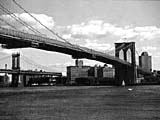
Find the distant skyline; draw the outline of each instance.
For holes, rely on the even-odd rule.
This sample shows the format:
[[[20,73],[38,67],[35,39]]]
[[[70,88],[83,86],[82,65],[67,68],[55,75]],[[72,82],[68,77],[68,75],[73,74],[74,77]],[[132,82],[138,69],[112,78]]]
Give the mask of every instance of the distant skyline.
[[[136,49],[139,55],[144,51],[148,51],[152,58],[153,65],[153,69],[160,69],[160,13],[159,15],[160,7],[160,1],[156,0],[46,0],[15,0],[20,4],[27,10],[44,24],[51,29],[55,31],[64,38],[68,40],[69,42],[83,46],[100,51],[105,52],[114,48],[114,43],[121,41],[132,41],[136,42]],[[58,69],[61,71],[65,71],[64,65],[74,65],[74,60],[72,60],[71,56],[65,55],[64,54],[32,49],[19,49],[20,53],[26,56],[40,64],[52,67],[56,65],[64,68]],[[38,30],[46,34],[47,36],[55,38],[55,37],[40,25],[32,18],[26,13],[15,5],[12,0],[0,0],[0,3],[18,16]],[[14,20],[0,10],[0,18],[1,18],[16,26],[20,30],[24,30],[30,32],[25,27],[19,24]],[[8,50],[0,49],[1,54],[10,54],[14,50]],[[93,65],[97,63],[89,60],[85,60],[84,63],[87,65]],[[0,26],[7,27],[4,23],[0,22]]]

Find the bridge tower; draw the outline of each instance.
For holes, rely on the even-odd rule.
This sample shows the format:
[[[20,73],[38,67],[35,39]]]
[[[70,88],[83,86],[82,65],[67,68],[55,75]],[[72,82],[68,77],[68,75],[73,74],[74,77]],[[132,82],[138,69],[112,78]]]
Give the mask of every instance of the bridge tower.
[[[15,53],[17,54],[12,54],[12,70],[16,71],[18,73],[13,73],[12,76],[12,81],[11,86],[16,87],[18,87],[19,77],[18,71],[20,71],[20,53]]]
[[[116,85],[122,85],[122,81],[124,81],[126,85],[131,85],[135,84],[136,80],[136,65],[135,50],[135,42],[124,42],[122,43],[115,43],[115,57],[121,58],[120,57],[120,51],[122,54],[123,60],[128,61],[129,56],[130,58],[130,60],[131,66],[124,65],[120,64],[116,64],[115,67],[115,79]],[[130,56],[127,54],[130,50]]]

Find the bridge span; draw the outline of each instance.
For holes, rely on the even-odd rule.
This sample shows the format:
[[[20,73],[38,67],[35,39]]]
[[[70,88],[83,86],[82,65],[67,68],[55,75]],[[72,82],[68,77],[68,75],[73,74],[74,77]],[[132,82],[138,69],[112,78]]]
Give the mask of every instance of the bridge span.
[[[69,44],[65,42],[59,41],[58,40],[49,38],[36,35],[13,30],[0,27],[0,43],[6,45],[2,46],[10,49],[13,48],[20,48],[31,47],[45,50],[58,52],[70,55],[74,56],[72,57],[75,58],[85,58],[102,62],[114,65],[118,63],[119,63],[130,66],[130,63],[127,62],[113,56],[107,54],[83,47],[73,44]]]
[[[121,84],[122,82],[122,80],[124,80],[129,84],[134,84],[136,78],[135,77],[135,69],[137,68],[138,72],[144,74],[150,74],[151,72],[141,69],[143,68],[137,67],[136,68],[136,64],[130,63],[124,60],[119,59],[118,57],[112,56],[102,52],[97,51],[87,48],[73,44],[67,43],[68,42],[63,42],[58,40],[40,36],[32,34],[26,33],[19,31],[9,29],[0,27],[0,43],[3,45],[1,46],[9,49],[16,48],[24,48],[31,47],[35,48],[49,51],[53,51],[62,53],[70,55],[74,58],[85,58],[98,61],[105,63],[114,65],[117,70],[116,76],[118,76],[116,78],[118,82],[117,84]],[[132,76],[134,78],[128,78]],[[130,80],[126,81],[128,80],[126,79],[132,79]]]

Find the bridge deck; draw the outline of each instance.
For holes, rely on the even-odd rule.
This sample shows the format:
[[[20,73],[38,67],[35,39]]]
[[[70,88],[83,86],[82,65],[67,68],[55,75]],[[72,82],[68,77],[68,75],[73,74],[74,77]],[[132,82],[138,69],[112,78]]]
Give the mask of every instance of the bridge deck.
[[[49,75],[58,76],[62,76],[62,73],[58,72],[47,72],[35,71],[25,70],[21,70],[17,71],[19,70],[5,69],[0,69],[0,73],[4,73],[13,74],[18,74],[16,73],[20,74],[33,75]]]
[[[80,53],[81,56],[77,56],[77,57],[81,57],[85,56],[87,58],[85,55],[86,54],[91,56],[89,57],[88,55],[88,59],[92,59],[97,60],[103,62],[108,62],[113,64],[115,63],[119,63],[127,65],[131,66],[129,65],[131,64],[120,59],[116,58],[113,56],[100,52],[90,49],[76,45],[67,44],[66,42],[58,41],[59,40],[49,38],[36,35],[13,30],[0,27],[0,43],[10,45],[8,46],[12,48],[21,47],[34,47],[47,50],[50,49],[50,51],[55,51],[60,52],[71,55],[76,57],[77,53]],[[65,49],[65,51],[57,49],[52,49],[55,48]],[[50,48],[46,49],[45,48],[45,46],[50,46]],[[19,44],[14,44],[14,47],[12,43],[17,43]],[[96,59],[99,57],[101,57],[101,59]],[[43,44],[43,48],[42,47]]]

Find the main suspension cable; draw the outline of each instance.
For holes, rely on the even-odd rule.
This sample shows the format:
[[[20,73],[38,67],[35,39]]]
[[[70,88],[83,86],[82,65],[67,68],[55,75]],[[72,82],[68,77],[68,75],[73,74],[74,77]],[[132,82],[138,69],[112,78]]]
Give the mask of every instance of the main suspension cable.
[[[36,34],[38,33],[39,34],[44,35],[42,34],[37,30],[33,28],[33,27],[29,25],[20,18],[13,13],[11,12],[6,8],[2,5],[0,3],[0,7],[2,8],[0,8],[2,11],[10,16],[18,22],[29,29],[30,30]]]
[[[54,35],[56,36],[60,39],[73,46],[73,44],[72,44],[65,39],[63,38],[59,35],[57,35],[59,34],[55,32],[46,26],[39,20],[25,9],[19,4],[15,1],[17,0],[13,0],[14,3],[25,12],[27,13],[41,25],[44,27]]]

